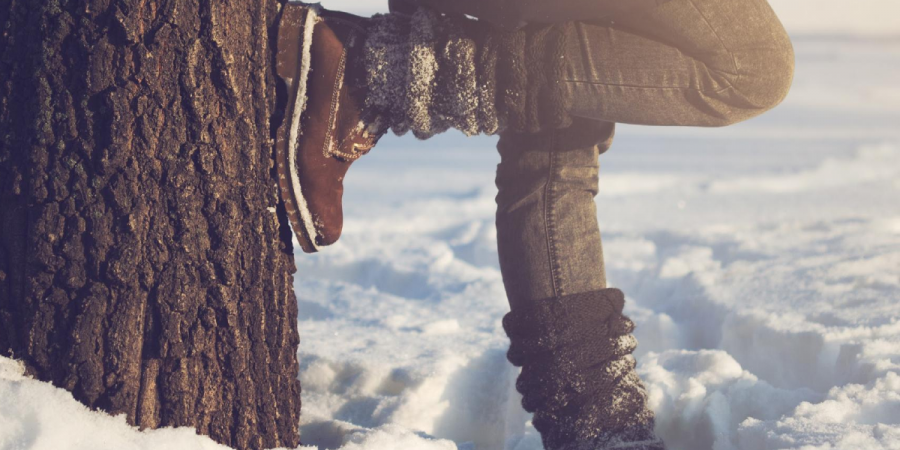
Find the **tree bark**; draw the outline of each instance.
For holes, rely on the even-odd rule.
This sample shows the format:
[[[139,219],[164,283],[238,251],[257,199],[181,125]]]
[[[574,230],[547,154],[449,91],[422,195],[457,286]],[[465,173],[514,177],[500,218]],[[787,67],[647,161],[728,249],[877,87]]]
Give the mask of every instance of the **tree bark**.
[[[300,403],[297,356],[297,310],[292,285],[294,266],[287,223],[279,204],[273,172],[272,131],[277,122],[272,39],[278,6],[275,0],[229,2],[209,0],[0,0],[0,353],[23,361],[31,375],[67,389],[85,405],[120,414],[139,427],[190,426],[220,442],[241,449],[297,447]]]

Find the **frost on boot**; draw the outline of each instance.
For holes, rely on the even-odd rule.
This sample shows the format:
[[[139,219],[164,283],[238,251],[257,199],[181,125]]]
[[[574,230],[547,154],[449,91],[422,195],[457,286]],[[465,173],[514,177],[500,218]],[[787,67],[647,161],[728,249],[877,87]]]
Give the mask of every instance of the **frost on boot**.
[[[421,140],[454,128],[468,135],[486,134],[493,135],[505,130],[533,133],[546,130],[564,128],[572,124],[567,109],[570,101],[558,82],[563,72],[563,56],[571,24],[536,25],[515,31],[502,31],[487,24],[461,16],[445,15],[421,7],[413,14],[394,13],[373,16],[365,43],[365,67],[368,96],[366,100],[367,119],[373,133],[380,134],[390,129],[400,136],[410,131]]]
[[[540,433],[546,450],[595,450],[611,448],[641,450],[664,450],[663,442],[654,435],[654,414],[647,406],[647,394],[635,370],[635,360],[632,354],[638,342],[632,335],[634,324],[623,314],[624,294],[615,288],[538,301],[530,307],[511,312],[504,317],[503,326],[511,340],[508,358],[513,365],[523,368],[515,386],[523,396],[523,407],[534,414],[533,424]]]

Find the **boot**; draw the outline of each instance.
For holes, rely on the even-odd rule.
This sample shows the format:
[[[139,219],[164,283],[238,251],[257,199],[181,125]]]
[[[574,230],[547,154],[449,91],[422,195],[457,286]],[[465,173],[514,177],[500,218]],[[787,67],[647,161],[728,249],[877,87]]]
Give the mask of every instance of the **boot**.
[[[307,253],[315,252],[322,246],[333,244],[340,235],[343,223],[342,205],[343,179],[351,164],[374,147],[381,135],[371,134],[361,121],[362,107],[365,101],[365,89],[352,79],[361,75],[353,72],[354,66],[347,61],[359,58],[367,24],[366,19],[343,13],[328,11],[315,5],[290,2],[283,5],[278,34],[276,65],[277,75],[286,88],[288,100],[283,123],[277,133],[276,146],[276,163],[280,192],[301,247]]]
[[[654,434],[654,414],[647,406],[647,394],[635,370],[636,361],[632,355],[638,342],[631,334],[634,328],[633,322],[623,315],[624,294],[615,288],[533,302],[530,307],[511,312],[504,317],[503,326],[511,341],[508,358],[513,365],[523,368],[515,386],[523,396],[522,404],[526,411],[534,413],[533,424],[541,434],[546,450],[598,450],[607,449],[664,450],[664,444]]]

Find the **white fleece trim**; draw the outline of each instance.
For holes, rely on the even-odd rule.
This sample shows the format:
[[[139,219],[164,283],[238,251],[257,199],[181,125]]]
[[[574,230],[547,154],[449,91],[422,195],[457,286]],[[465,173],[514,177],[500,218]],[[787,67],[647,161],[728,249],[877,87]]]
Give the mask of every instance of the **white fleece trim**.
[[[318,234],[315,228],[312,216],[307,202],[303,195],[296,164],[298,140],[301,133],[301,126],[300,122],[307,105],[307,91],[311,62],[311,49],[314,27],[318,19],[321,4],[309,4],[305,21],[301,55],[301,70],[298,82],[298,89],[290,132],[289,155],[289,168],[291,172],[291,179],[299,212],[304,226],[313,248],[318,251],[319,247],[315,240]]]

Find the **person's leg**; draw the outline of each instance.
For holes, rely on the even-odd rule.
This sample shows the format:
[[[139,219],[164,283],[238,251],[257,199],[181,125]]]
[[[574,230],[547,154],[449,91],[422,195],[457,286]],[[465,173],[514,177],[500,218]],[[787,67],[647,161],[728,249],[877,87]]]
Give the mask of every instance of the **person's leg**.
[[[566,71],[562,81],[571,100],[570,112],[577,116],[622,123],[675,126],[723,126],[751,118],[774,107],[786,96],[792,82],[794,57],[790,39],[766,0],[670,0],[659,4],[647,3],[604,21],[576,23],[570,32],[566,57]]]
[[[382,131],[389,128],[400,134],[411,130],[421,139],[454,127],[466,133],[529,132],[568,127],[573,116],[609,122],[674,126],[723,126],[751,118],[777,105],[786,95],[793,79],[793,50],[788,36],[766,0],[648,0],[631,2],[627,8],[611,12],[609,18],[590,22],[534,23],[513,32],[500,31],[480,22],[419,8],[413,15],[395,14],[375,17],[366,46],[369,97],[367,103]]]
[[[781,100],[789,86],[793,62],[792,47],[783,29],[765,0],[672,0],[662,3],[642,2],[608,22],[575,23],[569,38],[564,82],[572,99],[571,112],[577,116],[606,121],[664,125],[722,125],[760,113]],[[498,252],[510,302],[520,302],[589,291],[605,287],[602,252],[593,199],[597,189],[597,150],[591,145],[564,152],[551,137],[568,135],[570,130],[543,133],[536,150],[534,136],[503,133],[498,148],[503,159],[498,169]]]
[[[793,51],[788,35],[766,0],[574,0],[558,1],[536,0],[497,9],[494,15],[518,15],[534,24],[525,28],[525,35],[541,34],[553,22],[566,30],[563,74],[552,78],[561,82],[572,105],[570,112],[577,116],[612,122],[672,126],[722,126],[745,120],[772,108],[783,99],[790,87],[793,71]],[[413,0],[411,4],[429,4],[444,12],[476,10],[484,6],[477,2],[434,2],[430,0]],[[577,17],[594,18],[606,16],[596,21],[578,21]]]
[[[608,148],[613,138],[614,124],[589,121],[580,121],[569,130],[544,133],[538,135],[503,133],[498,144],[501,160],[497,170],[496,184],[498,188],[497,205],[498,252],[505,286],[512,306],[547,298],[598,290],[606,287],[602,248],[594,199],[597,193],[599,168],[598,156]],[[580,134],[584,139],[573,139],[574,134]]]
[[[535,134],[503,133],[497,146],[502,158],[497,170],[497,238],[501,270],[511,309],[502,322],[511,342],[508,356],[511,363],[522,368],[515,387],[523,396],[523,407],[534,414],[533,422],[547,450],[602,449],[662,450],[664,445],[654,434],[654,416],[647,403],[647,394],[635,370],[633,324],[622,312],[625,298],[621,291],[606,287],[602,246],[594,198],[598,191],[598,156],[611,145],[615,124],[577,119],[571,128]]]

